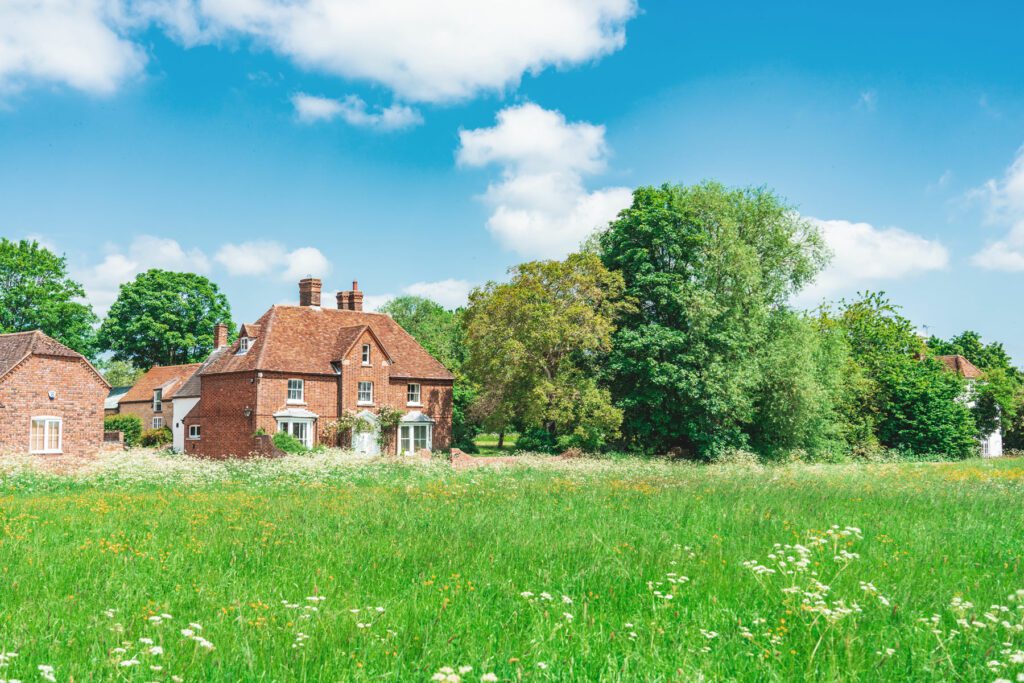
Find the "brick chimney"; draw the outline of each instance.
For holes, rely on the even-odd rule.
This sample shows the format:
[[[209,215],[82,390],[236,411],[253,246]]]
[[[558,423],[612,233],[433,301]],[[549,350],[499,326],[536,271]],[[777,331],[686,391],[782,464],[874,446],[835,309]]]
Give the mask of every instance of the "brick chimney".
[[[338,309],[343,310],[362,311],[363,301],[363,292],[359,291],[357,281],[353,281],[352,290],[346,291],[339,291],[336,296]]]
[[[306,278],[299,281],[299,300],[300,306],[309,307],[319,307],[321,303],[321,292],[322,284],[320,279],[312,278]]]
[[[214,349],[220,349],[228,344],[228,326],[223,323],[219,323],[214,326]]]

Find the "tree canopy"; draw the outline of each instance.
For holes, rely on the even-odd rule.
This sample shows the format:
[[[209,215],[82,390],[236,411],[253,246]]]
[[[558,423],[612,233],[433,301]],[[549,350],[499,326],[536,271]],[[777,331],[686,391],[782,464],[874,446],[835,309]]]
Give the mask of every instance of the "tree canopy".
[[[460,328],[457,313],[446,309],[436,302],[423,297],[408,295],[390,300],[378,310],[383,313],[390,315],[399,325],[413,336],[429,353],[440,361],[449,369],[454,371],[462,365],[462,347],[460,341]]]
[[[58,256],[35,241],[22,240],[17,243],[0,237],[0,333],[28,331],[38,329],[69,347],[91,358],[96,352],[94,326],[97,318],[88,304],[82,302],[86,294],[83,287],[68,276],[65,256]]]
[[[215,283],[200,275],[152,269],[138,275],[134,280],[121,286],[118,297],[99,329],[99,339],[103,348],[111,351],[115,360],[127,361],[146,370],[154,365],[170,365],[197,362],[205,359],[213,349],[213,332],[215,323],[225,323],[232,327],[230,305]]]

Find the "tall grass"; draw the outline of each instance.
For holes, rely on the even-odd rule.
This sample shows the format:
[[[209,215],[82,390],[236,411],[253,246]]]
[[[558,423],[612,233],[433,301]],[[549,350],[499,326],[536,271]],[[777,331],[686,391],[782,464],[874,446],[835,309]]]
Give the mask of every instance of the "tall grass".
[[[1024,669],[1024,602],[1009,597],[1024,587],[1024,461],[862,466],[711,467],[640,462],[535,463],[531,468],[453,472],[445,465],[395,465],[331,454],[264,462],[215,463],[135,452],[98,463],[75,476],[54,476],[11,464],[0,486],[0,678],[72,680],[302,681],[341,680],[568,680],[1014,680]]]

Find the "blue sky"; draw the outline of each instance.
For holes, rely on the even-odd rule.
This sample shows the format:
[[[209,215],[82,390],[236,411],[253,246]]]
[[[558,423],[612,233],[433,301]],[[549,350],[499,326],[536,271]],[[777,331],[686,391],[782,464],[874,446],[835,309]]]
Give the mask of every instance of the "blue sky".
[[[12,238],[34,236],[63,253],[101,311],[123,281],[150,266],[197,270],[216,280],[231,299],[237,322],[254,319],[270,304],[295,300],[297,276],[315,273],[334,291],[357,277],[373,303],[403,292],[423,293],[455,306],[470,286],[502,277],[507,267],[527,259],[560,256],[628,200],[628,189],[641,184],[716,179],[729,185],[769,185],[821,225],[836,254],[835,264],[798,303],[840,298],[865,288],[886,290],[916,323],[943,337],[970,328],[1004,344],[1024,363],[1024,319],[1015,311],[1024,273],[1024,55],[1020,45],[1024,6],[1019,3],[860,3],[850,8],[807,2],[735,3],[527,0],[518,3],[283,0],[11,0],[0,5],[0,234]]]

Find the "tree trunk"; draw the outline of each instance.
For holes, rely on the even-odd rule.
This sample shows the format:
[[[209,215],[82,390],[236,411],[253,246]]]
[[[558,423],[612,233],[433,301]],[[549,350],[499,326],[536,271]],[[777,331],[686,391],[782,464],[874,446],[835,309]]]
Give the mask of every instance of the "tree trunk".
[[[504,444],[504,439],[505,435],[504,431],[500,431],[498,435],[497,449],[502,449]]]

